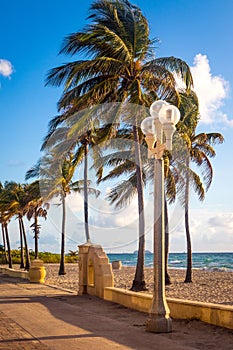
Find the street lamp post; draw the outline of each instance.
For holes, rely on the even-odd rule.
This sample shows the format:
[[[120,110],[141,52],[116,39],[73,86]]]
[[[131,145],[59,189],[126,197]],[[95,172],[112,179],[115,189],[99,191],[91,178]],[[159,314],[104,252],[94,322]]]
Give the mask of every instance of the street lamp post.
[[[180,119],[180,113],[177,107],[173,106],[162,100],[158,100],[151,105],[150,110],[151,117],[146,118],[142,121],[141,128],[146,140],[148,147],[148,158],[150,159],[154,158],[154,284],[152,305],[149,313],[149,317],[147,321],[146,330],[150,332],[163,333],[172,332],[172,322],[169,316],[170,312],[166,301],[165,292],[165,246],[164,213],[164,166],[163,155],[165,150],[172,151],[172,138],[175,131],[176,130],[175,125]],[[156,146],[154,146],[156,141]]]

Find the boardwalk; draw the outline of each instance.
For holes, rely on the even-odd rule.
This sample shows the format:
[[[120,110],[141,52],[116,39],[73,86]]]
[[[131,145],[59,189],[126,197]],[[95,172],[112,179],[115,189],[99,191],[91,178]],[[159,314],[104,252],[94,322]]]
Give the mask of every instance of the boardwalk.
[[[82,349],[86,350],[125,349],[158,349],[189,350],[193,349],[231,350],[233,342],[232,331],[211,326],[195,321],[189,322],[173,321],[173,333],[167,334],[154,334],[145,332],[145,324],[147,315],[131,310],[126,309],[116,304],[110,303],[94,297],[79,297],[75,293],[53,288],[47,285],[31,284],[27,281],[11,278],[0,273],[0,350],[7,350],[67,350]]]

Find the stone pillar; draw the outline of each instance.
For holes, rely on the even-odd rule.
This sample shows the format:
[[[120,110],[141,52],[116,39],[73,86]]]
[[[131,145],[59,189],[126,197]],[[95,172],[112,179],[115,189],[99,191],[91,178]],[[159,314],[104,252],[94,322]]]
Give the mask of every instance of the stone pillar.
[[[100,245],[96,245],[89,243],[87,243],[79,246],[79,295],[88,294],[97,296],[103,298],[104,294],[104,287],[113,287],[114,284],[113,279],[112,267],[106,254],[103,249]]]
[[[79,288],[78,295],[88,294],[87,293],[87,286],[88,282],[87,275],[87,257],[89,249],[91,244],[90,243],[86,243],[82,245],[80,245],[78,246],[79,250]]]
[[[91,295],[95,295],[103,299],[104,293],[104,287],[113,287],[114,284],[113,279],[112,267],[106,254],[101,246],[102,245],[91,245],[88,252],[87,261],[88,267],[87,272],[88,270],[88,276],[87,293]]]

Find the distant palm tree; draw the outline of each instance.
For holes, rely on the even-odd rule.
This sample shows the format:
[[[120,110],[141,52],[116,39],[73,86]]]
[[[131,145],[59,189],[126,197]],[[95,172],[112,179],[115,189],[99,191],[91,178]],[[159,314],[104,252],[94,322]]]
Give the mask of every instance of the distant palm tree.
[[[4,225],[2,221],[2,217],[1,210],[0,211],[0,219],[2,234],[2,239],[3,243],[2,248],[2,252],[4,252],[4,255],[5,263],[8,263],[7,255],[6,246],[6,239],[5,234]]]
[[[91,149],[93,150],[92,154],[95,159],[95,156],[100,157],[100,150],[98,146],[99,143],[104,142],[107,137],[106,133],[110,129],[96,129],[92,124],[92,127],[79,136],[77,134],[76,146],[74,150],[74,156],[76,167],[82,163],[82,161],[84,162],[83,183],[83,188],[79,188],[84,192],[84,225],[85,229],[86,243],[91,241],[89,229],[89,216],[88,212],[89,208],[88,201],[88,195],[91,194],[96,196],[96,199],[100,195],[100,191],[91,187],[91,183],[88,179],[88,162],[89,150]],[[77,125],[74,126],[77,127]]]
[[[12,268],[13,266],[12,262],[11,247],[9,235],[8,230],[8,226],[10,219],[11,215],[10,214],[6,214],[2,216],[1,219],[3,226],[3,228],[6,240],[7,246],[8,260],[8,264],[9,268]]]
[[[15,181],[5,182],[6,195],[5,199],[5,203],[10,211],[17,217],[19,223],[20,241],[21,260],[20,267],[29,270],[30,266],[30,258],[25,229],[23,218],[27,211],[27,206],[30,199],[27,190],[27,185],[14,182]],[[25,258],[26,256],[25,267],[24,264],[24,248],[25,246]]]
[[[29,221],[33,218],[34,220],[30,227],[32,227],[34,233],[35,247],[35,259],[39,258],[39,254],[38,244],[40,227],[41,227],[39,223],[38,222],[38,218],[42,216],[45,220],[47,217],[47,211],[49,207],[49,204],[45,202],[41,195],[40,190],[39,183],[38,181],[34,181],[34,182],[28,185],[28,191],[30,200],[28,203],[27,209],[27,213],[26,214]]]
[[[5,260],[8,260],[8,264],[9,268],[12,268],[13,267],[12,263],[11,248],[10,240],[8,230],[8,225],[13,214],[9,211],[7,205],[5,201],[7,195],[7,191],[4,186],[0,183],[0,220],[2,228],[2,233],[4,238],[5,238],[7,249],[8,258]]]
[[[3,246],[5,258],[5,262],[8,263],[7,255],[6,250],[6,240],[4,226],[3,220],[4,208],[3,208],[1,200],[3,187],[2,183],[0,181],[0,220],[2,232],[2,236]]]
[[[75,251],[69,250],[69,254],[71,257],[75,257],[78,256],[78,251]]]
[[[27,240],[23,218],[27,211],[28,201],[29,203],[30,199],[27,189],[27,185],[14,182],[15,181],[12,181],[7,183],[8,195],[8,199],[10,208],[17,217],[19,222],[20,239],[21,243],[20,245],[21,249],[21,265],[22,269],[24,267],[23,258],[23,242],[24,242],[26,262],[25,263],[25,269],[29,271],[30,265],[30,258]]]
[[[58,158],[60,163],[64,161],[69,151],[73,153],[73,160],[72,162],[74,170],[84,162],[83,184],[80,187],[84,194],[84,222],[86,241],[90,241],[88,210],[88,195],[90,194],[99,197],[100,191],[91,187],[88,178],[88,158],[89,160],[90,151],[95,165],[97,159],[101,159],[102,155],[102,151],[113,135],[115,135],[118,125],[109,123],[106,116],[109,112],[107,103],[107,106],[99,108],[93,108],[81,111],[66,119],[64,115],[58,116],[52,119],[49,124],[49,130],[42,145],[41,150],[46,152],[55,154],[55,159]],[[98,170],[97,176],[101,177],[103,170],[100,166]],[[102,125],[103,120],[104,120],[104,124]],[[86,115],[89,117],[86,119]],[[100,120],[102,117],[102,123]]]
[[[60,197],[61,202],[62,206],[62,217],[61,240],[61,254],[60,265],[58,274],[62,275],[66,274],[65,269],[65,248],[66,204],[66,196],[72,192],[82,192],[84,189],[83,185],[84,181],[73,181],[73,179],[76,168],[80,161],[78,153],[75,154],[71,151],[67,154],[65,159],[57,159],[56,154],[46,154],[43,158],[39,160],[37,164],[28,171],[26,175],[26,179],[36,177],[40,179],[41,188],[44,193],[44,198],[48,201],[55,197]],[[100,193],[93,189],[89,188],[89,190],[97,195]],[[91,184],[87,181],[87,186]],[[86,236],[87,240],[88,240],[89,236]]]

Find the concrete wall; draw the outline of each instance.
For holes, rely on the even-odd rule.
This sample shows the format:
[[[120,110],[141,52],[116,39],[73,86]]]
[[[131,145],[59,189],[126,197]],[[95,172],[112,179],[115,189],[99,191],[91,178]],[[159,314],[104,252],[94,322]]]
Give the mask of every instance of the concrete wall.
[[[167,302],[170,310],[170,317],[177,319],[196,319],[210,324],[227,328],[233,329],[233,306],[221,305],[208,303],[194,302],[186,300],[179,299],[167,298]],[[148,313],[150,309],[152,301],[152,296],[151,294],[128,291],[128,290],[116,288],[111,288],[109,287],[104,289],[104,299],[110,301],[120,304],[126,307],[131,308],[143,312]]]
[[[80,264],[79,287],[79,296],[86,293],[97,296],[109,301],[117,303],[129,308],[148,313],[151,307],[152,301],[152,294],[135,292],[123,289],[115,288],[114,289],[112,268],[109,263],[108,257],[104,252],[101,246],[88,243],[79,246]],[[177,319],[196,319],[211,324],[231,329],[233,329],[233,306],[222,305],[206,303],[195,302],[179,299],[167,298],[168,306],[170,310],[170,317]]]
[[[0,272],[1,272],[8,275],[8,276],[21,278],[25,279],[29,279],[29,275],[28,271],[24,271],[12,269],[5,267],[0,267]]]

